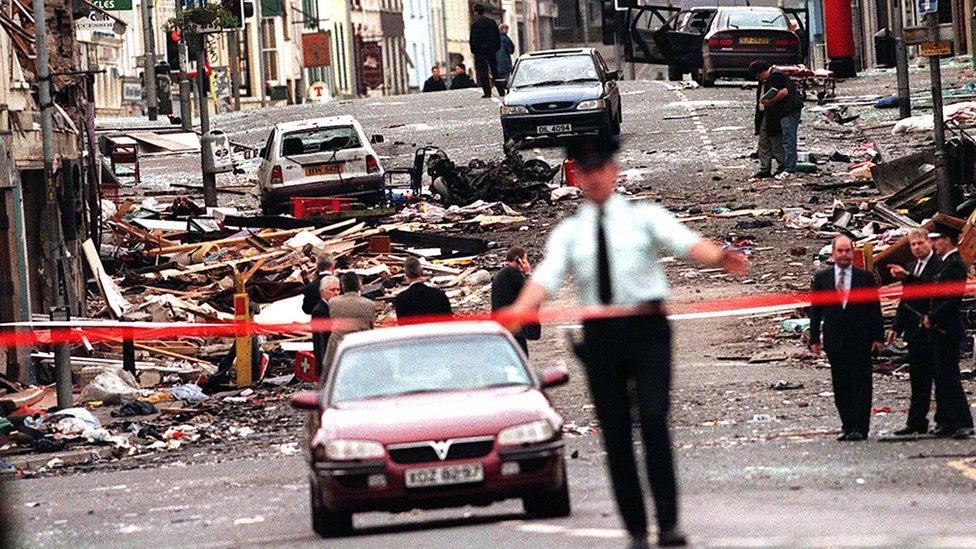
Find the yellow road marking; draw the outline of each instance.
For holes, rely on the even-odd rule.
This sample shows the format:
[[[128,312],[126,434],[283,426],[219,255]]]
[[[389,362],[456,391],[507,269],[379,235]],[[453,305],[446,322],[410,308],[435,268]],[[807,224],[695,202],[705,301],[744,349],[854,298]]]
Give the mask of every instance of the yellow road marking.
[[[976,481],[976,467],[965,460],[954,460],[947,462],[947,465],[957,470],[971,480]]]

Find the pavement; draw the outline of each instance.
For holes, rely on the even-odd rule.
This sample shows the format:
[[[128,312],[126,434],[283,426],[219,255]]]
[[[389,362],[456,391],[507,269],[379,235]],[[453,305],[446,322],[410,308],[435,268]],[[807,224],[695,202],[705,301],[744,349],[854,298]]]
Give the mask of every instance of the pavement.
[[[786,358],[803,350],[800,340],[776,336],[778,325],[766,318],[730,318],[676,322],[676,369],[672,421],[679,472],[683,525],[696,546],[871,546],[976,547],[976,441],[931,440],[885,443],[876,438],[901,426],[908,400],[908,382],[896,376],[875,376],[875,405],[892,409],[874,416],[872,440],[862,443],[835,442],[838,425],[824,362],[806,358]],[[9,507],[19,547],[321,546],[310,528],[307,475],[302,459],[266,449],[262,452],[207,453],[206,463],[189,460],[146,462],[131,470],[96,469],[89,472],[11,481],[3,488],[15,494]],[[672,210],[719,205],[773,207],[810,204],[811,193],[801,180],[760,187],[746,179],[756,169],[748,154],[755,144],[751,129],[754,90],[731,82],[712,89],[672,89],[663,81],[622,82],[625,149],[621,155],[630,190],[647,192]],[[330,547],[432,547],[445,542],[462,547],[622,547],[626,543],[607,484],[602,453],[580,368],[565,347],[563,328],[546,327],[543,340],[530,344],[534,366],[566,365],[573,376],[569,385],[551,391],[556,408],[586,434],[568,438],[569,474],[574,512],[568,519],[539,521],[526,519],[518,502],[430,512],[356,515],[354,537],[327,542]],[[474,90],[240,112],[215,117],[214,127],[227,130],[234,139],[260,146],[276,121],[342,113],[354,113],[370,133],[383,133],[388,143],[378,150],[387,166],[408,165],[416,145],[435,144],[444,147],[456,162],[501,155],[496,101],[482,100]],[[759,231],[737,230],[733,220],[707,221],[695,228],[710,236],[747,236],[754,241],[752,282],[692,273],[680,262],[668,268],[677,300],[691,301],[805,287],[815,267],[810,258],[827,240],[821,235],[784,230],[781,224]],[[866,112],[867,122],[856,130],[826,128],[816,112],[804,113],[800,149],[844,149],[870,138],[890,156],[912,148],[921,137],[891,137],[884,125],[892,113]],[[570,208],[542,206],[533,213],[533,231],[491,234],[500,245],[525,242],[536,259],[547,231]],[[147,162],[143,175],[164,187],[168,177],[189,177],[194,159],[165,158]],[[894,88],[894,75],[881,74],[841,84],[840,94],[881,93]],[[722,356],[763,351],[785,352],[783,360],[756,363]],[[772,391],[768,386],[780,379],[804,385],[795,391]],[[526,153],[558,161],[560,151],[541,149]],[[836,190],[822,193],[821,203],[849,197]],[[783,259],[785,247],[804,247],[801,256]],[[568,292],[555,305],[574,303]],[[962,78],[949,70],[947,83]]]

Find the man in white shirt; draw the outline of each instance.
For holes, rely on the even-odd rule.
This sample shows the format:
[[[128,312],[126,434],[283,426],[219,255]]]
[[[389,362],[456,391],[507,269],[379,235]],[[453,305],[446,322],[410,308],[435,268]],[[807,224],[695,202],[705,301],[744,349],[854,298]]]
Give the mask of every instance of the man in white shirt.
[[[563,220],[550,235],[544,257],[508,312],[516,316],[532,312],[561,289],[570,274],[584,306],[611,306],[620,316],[584,320],[584,341],[575,351],[583,362],[607,454],[607,461],[618,508],[631,538],[631,547],[648,547],[646,511],[633,450],[631,408],[627,382],[636,377],[642,440],[657,517],[659,546],[676,546],[688,543],[678,524],[676,483],[667,417],[670,398],[671,364],[671,333],[663,303],[668,294],[667,280],[659,261],[664,252],[739,275],[748,271],[744,255],[721,248],[685,227],[663,208],[643,202],[629,202],[615,192],[619,168],[612,156],[617,149],[616,140],[584,138],[567,146],[567,156],[574,161],[578,183],[586,198],[577,213]]]

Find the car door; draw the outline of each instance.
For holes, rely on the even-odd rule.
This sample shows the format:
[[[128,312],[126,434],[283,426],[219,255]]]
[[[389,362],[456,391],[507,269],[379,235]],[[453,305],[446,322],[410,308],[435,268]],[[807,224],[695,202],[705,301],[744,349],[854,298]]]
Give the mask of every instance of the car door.
[[[680,8],[668,6],[643,6],[628,8],[625,19],[624,48],[625,59],[629,62],[656,64],[669,64],[670,52],[666,39],[662,39],[667,31],[673,28],[674,21],[680,12]]]
[[[703,65],[702,49],[704,38],[714,19],[716,10],[693,10],[684,25],[666,33],[667,40],[672,54],[672,63],[690,70],[699,68]]]
[[[796,8],[782,8],[786,14],[787,20],[793,28],[799,39],[800,47],[800,62],[808,62],[810,40],[809,35],[809,10],[805,7],[798,7]]]
[[[274,149],[274,142],[276,131],[273,127],[264,145],[260,150],[261,160],[258,167],[257,176],[259,187],[263,189],[269,185],[270,173],[272,163],[272,157]]]
[[[619,87],[617,81],[612,79],[606,78],[609,70],[602,56],[599,52],[594,52],[595,62],[598,68],[601,80],[603,80],[605,98],[610,103],[611,107],[610,112],[613,113],[619,112],[620,106],[620,98]]]

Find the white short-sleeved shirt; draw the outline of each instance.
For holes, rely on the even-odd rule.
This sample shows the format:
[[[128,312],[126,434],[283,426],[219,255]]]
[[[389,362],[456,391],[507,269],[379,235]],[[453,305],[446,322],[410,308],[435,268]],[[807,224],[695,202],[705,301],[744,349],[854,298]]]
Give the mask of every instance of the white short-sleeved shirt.
[[[608,246],[613,304],[625,305],[665,299],[668,293],[667,280],[659,261],[663,251],[683,259],[701,237],[681,223],[666,209],[649,203],[629,202],[615,193],[604,205],[604,229]],[[572,275],[583,305],[599,305],[597,273],[597,232],[598,206],[586,200],[575,214],[563,220],[550,235],[546,246],[544,259],[533,272],[531,279],[546,288],[550,295],[555,295],[567,276]]]

